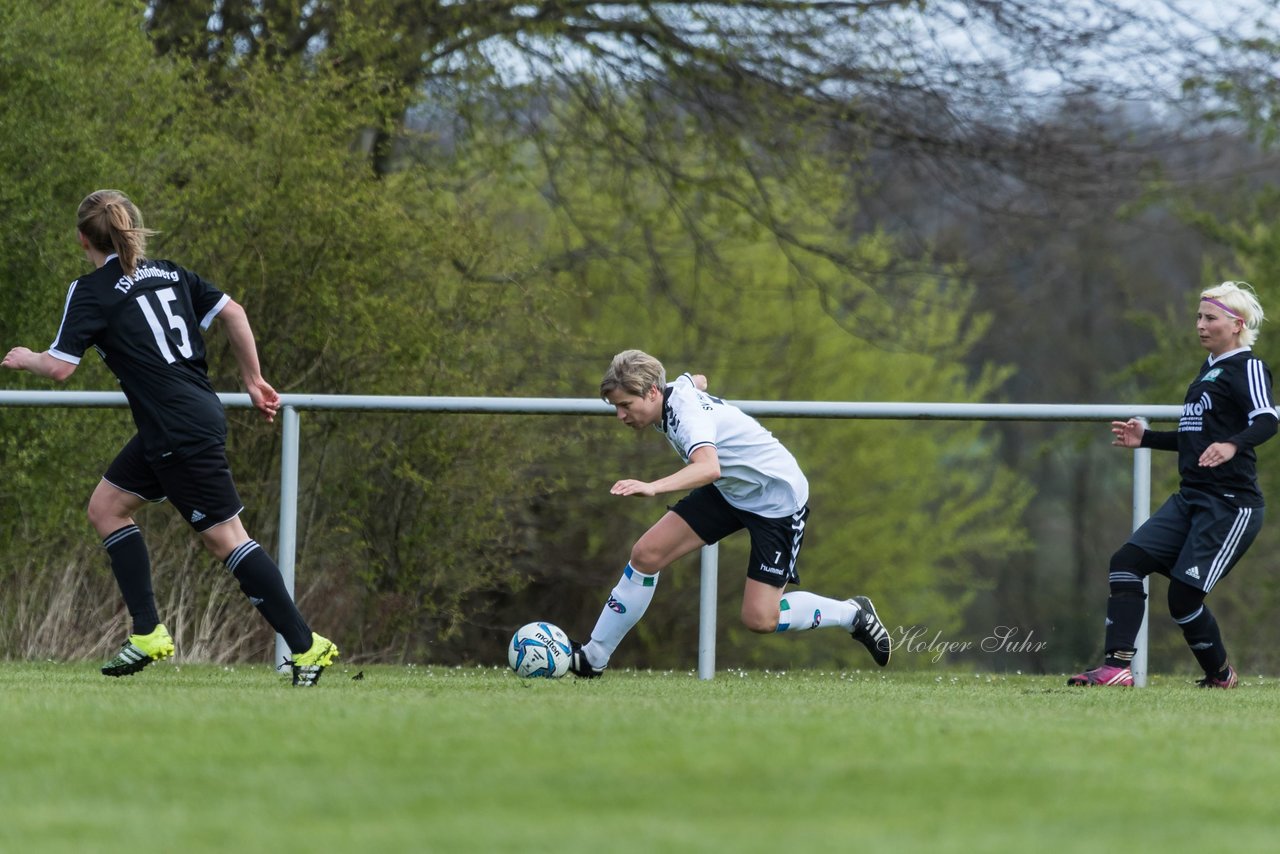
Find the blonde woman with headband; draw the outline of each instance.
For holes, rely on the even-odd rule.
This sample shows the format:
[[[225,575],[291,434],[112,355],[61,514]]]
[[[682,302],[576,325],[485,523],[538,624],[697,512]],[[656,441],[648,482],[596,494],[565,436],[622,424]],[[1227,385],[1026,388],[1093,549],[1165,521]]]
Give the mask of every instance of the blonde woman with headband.
[[[1138,419],[1112,423],[1115,446],[1177,451],[1181,488],[1113,555],[1110,564],[1104,663],[1067,680],[1070,685],[1132,686],[1131,662],[1145,607],[1144,578],[1156,573],[1169,578],[1168,608],[1205,676],[1197,683],[1204,688],[1235,688],[1239,677],[1230,662],[1217,623],[1204,598],[1234,567],[1257,536],[1263,523],[1264,500],[1257,481],[1255,448],[1276,434],[1278,421],[1272,395],[1272,376],[1269,367],[1250,350],[1265,316],[1255,293],[1247,283],[1229,281],[1202,291],[1196,319],[1196,334],[1208,355],[1188,389],[1177,430],[1151,431]]]
[[[169,501],[238,582],[243,592],[290,647],[293,684],[309,688],[339,653],[335,644],[312,631],[291,599],[275,561],[247,533],[239,517],[243,509],[225,456],[226,421],[222,405],[209,380],[202,334],[216,319],[224,328],[252,403],[269,422],[279,407],[279,395],[262,376],[254,337],[243,307],[200,276],[172,262],[146,258],[146,241],[151,236],[136,205],[118,190],[99,190],[84,198],[77,211],[77,240],[94,270],[70,284],[56,338],[47,350],[36,353],[23,346],[10,349],[0,365],[62,382],[76,370],[85,352],[95,348],[121,384],[138,430],[108,467],[89,500],[88,519],[100,537],[132,622],[132,632],[114,658],[101,668],[104,676],[129,676],[174,653],[173,639],[159,617],[153,589],[149,553],[133,516],[148,502]]]

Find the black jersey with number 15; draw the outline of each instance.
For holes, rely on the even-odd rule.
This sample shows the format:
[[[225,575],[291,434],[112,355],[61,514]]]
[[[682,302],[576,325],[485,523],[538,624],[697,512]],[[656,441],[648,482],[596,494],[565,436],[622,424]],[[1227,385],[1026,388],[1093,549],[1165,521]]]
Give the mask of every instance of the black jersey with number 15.
[[[155,462],[176,460],[209,446],[225,442],[226,424],[224,410],[209,380],[202,332],[230,299],[199,276],[169,261],[141,260],[133,276],[125,276],[117,257],[113,255],[97,270],[70,283],[60,328],[48,352],[57,358],[77,364],[90,346],[95,347],[118,379],[126,395],[148,459]]]

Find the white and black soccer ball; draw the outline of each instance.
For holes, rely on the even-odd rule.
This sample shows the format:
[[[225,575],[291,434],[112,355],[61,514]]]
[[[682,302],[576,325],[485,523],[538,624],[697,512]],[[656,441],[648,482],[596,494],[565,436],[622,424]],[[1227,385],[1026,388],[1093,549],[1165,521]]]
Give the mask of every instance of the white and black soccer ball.
[[[569,671],[572,648],[571,643],[565,632],[556,626],[547,622],[534,622],[525,625],[515,632],[508,647],[508,659],[511,669],[519,676],[529,678],[535,677],[556,678],[566,675]]]

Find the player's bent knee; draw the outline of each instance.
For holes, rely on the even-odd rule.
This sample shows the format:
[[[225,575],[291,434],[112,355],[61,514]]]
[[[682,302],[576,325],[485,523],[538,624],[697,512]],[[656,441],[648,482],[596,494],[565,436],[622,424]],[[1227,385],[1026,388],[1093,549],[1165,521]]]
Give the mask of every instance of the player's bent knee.
[[[776,631],[780,616],[776,610],[771,613],[761,613],[749,611],[744,609],[741,616],[744,626],[754,633],[769,634]]]
[[[234,546],[229,548],[222,542],[201,536],[201,542],[205,550],[211,555],[220,561],[225,561],[230,554],[234,550]]]
[[[1143,549],[1127,542],[1112,555],[1109,566],[1109,573],[1131,573],[1142,578],[1163,572],[1164,568],[1162,564]]]
[[[86,515],[90,524],[100,536],[105,537],[129,522],[128,517],[121,517],[118,513],[114,512],[108,503],[99,501],[91,500],[86,509]]]
[[[632,549],[629,562],[632,568],[646,574],[652,574],[660,572],[667,567],[665,557],[661,550],[645,546],[643,541],[637,543]]]

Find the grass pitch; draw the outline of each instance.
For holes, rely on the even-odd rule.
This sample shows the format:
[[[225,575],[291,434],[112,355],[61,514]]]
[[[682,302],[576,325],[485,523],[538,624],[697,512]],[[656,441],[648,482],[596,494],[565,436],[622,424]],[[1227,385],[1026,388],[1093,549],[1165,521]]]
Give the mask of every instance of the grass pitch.
[[[1280,745],[1280,681],[1247,677],[1237,691],[1202,691],[1183,678],[1155,677],[1147,689],[1068,689],[1064,678],[879,672],[815,673],[723,672],[707,683],[687,673],[611,672],[600,680],[520,680],[506,670],[337,666],[312,690],[295,690],[267,667],[173,666],[165,661],[132,678],[106,679],[89,663],[0,664],[0,851],[89,852],[599,852],[953,851],[1274,850],[1274,758]]]

